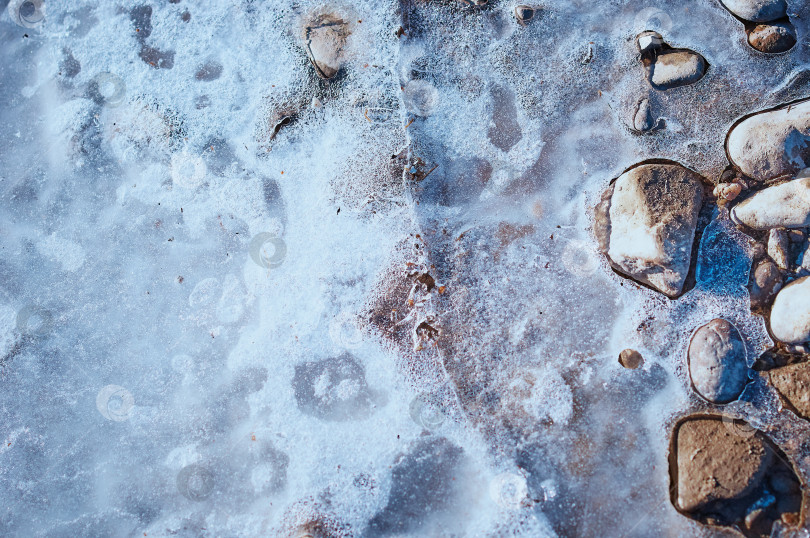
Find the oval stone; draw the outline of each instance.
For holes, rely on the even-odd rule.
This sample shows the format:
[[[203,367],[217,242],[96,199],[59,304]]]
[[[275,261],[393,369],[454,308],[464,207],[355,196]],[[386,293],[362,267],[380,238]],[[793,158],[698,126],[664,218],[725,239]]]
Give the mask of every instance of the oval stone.
[[[753,22],[766,22],[775,20],[787,16],[787,4],[786,0],[721,0],[725,7],[732,13],[745,20]]]
[[[763,182],[780,177],[794,176],[800,171],[810,166],[810,99],[756,114],[745,119],[732,128],[727,139],[726,148],[729,159],[743,174],[759,182]]]
[[[738,224],[742,224],[756,230],[768,230],[774,228],[802,228],[810,226],[810,178],[802,178],[764,189],[732,208],[730,215],[732,220]]]
[[[748,368],[746,362],[746,352],[742,337],[734,325],[723,319],[715,319],[697,330],[691,340],[688,352],[689,373],[695,390],[704,398],[712,403],[725,404],[737,399],[744,389],[748,381]]]
[[[801,344],[810,341],[810,277],[804,277],[793,282],[784,287],[777,295],[772,308],[770,320],[771,328],[774,337],[781,342],[789,344]]]
[[[748,35],[748,43],[755,49],[763,53],[774,54],[786,52],[792,48],[797,43],[797,35],[795,27],[789,22],[777,22],[757,25]]]

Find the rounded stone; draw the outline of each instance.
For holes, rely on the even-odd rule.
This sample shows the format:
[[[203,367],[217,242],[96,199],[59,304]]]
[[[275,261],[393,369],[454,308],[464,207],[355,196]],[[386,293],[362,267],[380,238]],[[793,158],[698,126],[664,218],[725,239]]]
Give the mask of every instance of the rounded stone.
[[[777,23],[758,24],[748,35],[748,42],[754,49],[764,53],[773,54],[786,52],[793,48],[797,41],[797,35],[795,27],[789,22],[775,22]]]
[[[781,289],[782,281],[782,275],[775,263],[770,260],[763,260],[755,268],[749,292],[750,294],[752,308],[759,309],[766,307],[770,302],[776,293]]]
[[[659,54],[652,66],[651,84],[655,87],[661,89],[670,89],[696,83],[705,75],[707,63],[704,58],[696,52],[685,50],[674,50]]]
[[[789,344],[801,344],[810,341],[810,277],[804,277],[793,282],[784,287],[777,295],[771,311],[770,323],[773,336],[781,342]]]
[[[728,10],[742,19],[753,22],[766,22],[775,20],[787,16],[787,4],[786,0],[722,0],[722,2]]]
[[[644,365],[644,360],[642,356],[638,351],[631,349],[625,349],[620,353],[619,358],[619,362],[624,368],[631,369],[636,369]]]
[[[726,149],[729,159],[740,172],[758,182],[763,182],[782,177],[793,177],[803,169],[810,167],[810,108],[810,99],[748,116],[732,128],[727,138]]]
[[[695,390],[704,398],[712,403],[725,404],[737,399],[744,389],[748,381],[748,368],[746,362],[746,352],[742,337],[734,325],[723,319],[715,319],[697,330],[693,336],[689,346],[688,355],[689,372]]]

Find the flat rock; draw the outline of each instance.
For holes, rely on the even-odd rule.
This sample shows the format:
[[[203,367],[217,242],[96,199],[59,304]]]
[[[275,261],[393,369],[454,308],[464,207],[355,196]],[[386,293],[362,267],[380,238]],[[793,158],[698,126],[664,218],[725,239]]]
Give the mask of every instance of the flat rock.
[[[786,0],[721,0],[723,4],[728,10],[742,19],[753,22],[763,22],[772,21],[786,16],[787,12],[787,4]]]
[[[771,330],[775,339],[788,344],[799,344],[810,342],[810,277],[804,277],[793,282],[784,287],[777,295],[772,308],[770,319]]]
[[[755,49],[763,53],[774,54],[786,52],[792,48],[796,43],[798,38],[795,27],[789,22],[773,22],[775,23],[758,24],[748,35],[748,43]]]
[[[735,167],[745,175],[759,182],[763,182],[780,177],[794,176],[800,171],[810,166],[810,99],[801,102],[756,114],[745,119],[731,129],[726,144],[728,157]]]
[[[668,50],[658,54],[650,69],[650,81],[655,88],[664,90],[692,84],[700,80],[706,72],[707,63],[701,55],[695,52],[686,50]]]
[[[730,214],[731,218],[735,223],[744,225],[757,230],[767,230],[775,228],[802,228],[810,226],[810,178],[802,178],[767,188],[755,194],[751,197],[733,207]]]
[[[337,16],[330,14],[320,14],[312,19],[304,28],[304,41],[307,54],[319,77],[329,79],[337,75],[345,60],[344,51],[347,39],[350,33],[348,24]]]
[[[738,329],[725,319],[715,319],[697,330],[692,338],[688,351],[689,372],[694,387],[701,396],[712,403],[725,404],[737,399],[744,389],[748,381],[745,346]]]
[[[642,164],[622,174],[604,194],[595,212],[595,232],[601,249],[615,270],[672,298],[682,292],[690,268],[693,242],[703,198],[702,176],[678,164]]]
[[[699,510],[716,501],[728,501],[740,499],[754,490],[762,481],[771,462],[772,454],[761,435],[740,435],[718,418],[697,418],[684,421],[677,429],[675,443],[677,471],[677,504],[680,509],[687,512]]]
[[[770,382],[778,392],[783,399],[804,419],[810,420],[810,361],[786,366],[768,371],[768,377]]]

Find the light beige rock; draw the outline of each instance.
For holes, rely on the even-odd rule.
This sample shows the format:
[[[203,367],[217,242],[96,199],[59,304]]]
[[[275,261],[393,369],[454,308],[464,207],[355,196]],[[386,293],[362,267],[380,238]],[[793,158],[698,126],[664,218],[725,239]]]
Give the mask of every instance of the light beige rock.
[[[662,89],[669,89],[691,84],[698,81],[704,76],[707,64],[701,55],[692,51],[682,50],[673,50],[660,53],[656,58],[651,68],[651,82],[653,86]]]
[[[679,164],[645,164],[628,171],[618,178],[603,197],[595,212],[595,231],[601,249],[616,270],[671,297],[681,294],[689,271],[697,222],[703,199],[702,177]]]
[[[810,99],[801,102],[751,116],[733,127],[729,134],[726,145],[727,154],[732,163],[744,174],[759,182],[781,177],[794,176],[801,170],[810,166]]]
[[[793,282],[782,288],[777,295],[772,308],[770,319],[771,330],[775,339],[788,344],[801,344],[810,341],[810,277],[804,277]]]
[[[785,230],[780,228],[774,228],[769,231],[768,243],[767,250],[769,255],[780,269],[785,270],[789,269],[789,239]]]
[[[804,178],[794,180],[762,190],[732,208],[730,215],[734,222],[759,230],[764,230],[781,227],[786,228],[802,228],[810,226],[810,178]]]
[[[786,16],[787,10],[787,4],[786,0],[721,0],[725,7],[734,14],[745,20],[753,22],[764,22],[771,21]]]
[[[307,54],[319,77],[326,79],[330,79],[337,75],[345,60],[345,55],[344,51],[350,31],[347,22],[332,14],[320,14],[313,18],[304,28],[304,41]]]

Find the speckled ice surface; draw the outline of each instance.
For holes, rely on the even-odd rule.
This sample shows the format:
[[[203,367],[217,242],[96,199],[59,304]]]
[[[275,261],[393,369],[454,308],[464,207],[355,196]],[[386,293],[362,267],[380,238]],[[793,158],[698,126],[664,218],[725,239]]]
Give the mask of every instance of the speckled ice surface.
[[[727,164],[723,141],[732,123],[746,114],[810,95],[809,5],[789,0],[800,41],[788,54],[765,56],[748,47],[743,26],[716,1],[548,0],[530,25],[518,26],[510,0],[472,11],[457,1],[162,0],[138,4],[101,0],[37,1],[44,17],[17,25],[11,13],[21,2],[2,0],[0,86],[0,536],[262,536],[316,534],[343,536],[709,536],[718,534],[679,514],[669,501],[667,462],[671,426],[687,412],[713,409],[691,391],[684,354],[692,331],[718,315],[734,322],[746,338],[750,363],[771,344],[762,318],[751,315],[746,293],[751,244],[718,210],[702,235],[694,288],[675,301],[614,274],[595,246],[589,213],[612,178],[646,159],[673,159],[715,181]],[[810,426],[779,407],[773,391],[757,379],[727,411],[745,417],[771,435],[808,480]],[[658,30],[671,46],[698,51],[711,66],[698,84],[661,92],[649,87],[633,39],[642,30]],[[303,21],[318,10],[338,13],[350,25],[345,70],[332,82],[318,80],[301,43]],[[630,131],[636,104],[646,97],[661,128],[645,136]],[[644,368],[625,371],[616,360],[624,348],[640,350]],[[281,114],[297,114],[271,137]]]

